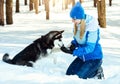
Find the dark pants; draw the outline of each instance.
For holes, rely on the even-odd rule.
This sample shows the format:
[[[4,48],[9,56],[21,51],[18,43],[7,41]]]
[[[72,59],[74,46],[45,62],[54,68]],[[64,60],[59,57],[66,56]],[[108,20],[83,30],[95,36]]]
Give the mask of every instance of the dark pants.
[[[81,78],[85,79],[94,77],[97,73],[96,73],[100,66],[101,66],[102,62],[102,60],[100,59],[85,61],[85,62],[80,59],[78,56],[70,65],[66,73],[66,75],[78,75],[80,79]]]

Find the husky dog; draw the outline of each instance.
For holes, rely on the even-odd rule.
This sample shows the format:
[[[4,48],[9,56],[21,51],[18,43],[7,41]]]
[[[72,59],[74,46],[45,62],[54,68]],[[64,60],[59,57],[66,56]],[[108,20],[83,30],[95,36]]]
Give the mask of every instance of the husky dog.
[[[36,62],[40,57],[41,56],[46,56],[47,54],[47,49],[53,49],[54,45],[54,41],[57,40],[61,41],[62,35],[62,33],[65,31],[63,30],[61,31],[51,31],[45,35],[42,36],[34,41],[20,52],[12,59],[9,58],[9,54],[5,53],[2,59],[2,60],[7,63],[17,65],[25,65],[31,67],[33,67],[33,63],[31,62]]]

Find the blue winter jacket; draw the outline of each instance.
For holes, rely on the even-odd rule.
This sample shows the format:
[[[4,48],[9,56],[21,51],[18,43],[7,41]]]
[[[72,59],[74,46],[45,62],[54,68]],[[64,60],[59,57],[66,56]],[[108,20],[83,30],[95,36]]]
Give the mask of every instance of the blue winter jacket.
[[[75,36],[74,37],[74,41],[73,39],[71,43],[75,45],[76,47],[74,51],[73,52],[73,56],[77,56],[78,57],[84,61],[98,59],[102,59],[103,57],[102,49],[100,44],[99,42],[100,38],[100,34],[98,22],[96,19],[89,15],[86,15],[85,21],[86,23],[85,27],[86,25],[86,27],[84,35],[82,39],[80,39],[80,23],[78,26],[77,32]]]

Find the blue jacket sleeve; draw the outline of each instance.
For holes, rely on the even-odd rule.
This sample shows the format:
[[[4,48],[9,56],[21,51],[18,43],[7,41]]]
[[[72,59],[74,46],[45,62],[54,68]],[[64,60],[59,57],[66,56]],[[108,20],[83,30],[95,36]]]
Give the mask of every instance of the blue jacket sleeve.
[[[79,57],[87,54],[93,52],[94,48],[95,48],[95,44],[93,43],[87,43],[86,45],[82,47],[80,46],[76,48],[73,52],[74,57],[75,56],[78,56]]]
[[[83,45],[85,46],[78,46],[73,52],[74,57],[75,56],[82,57],[82,56],[93,52],[95,48],[95,46],[98,41],[99,40],[97,31],[90,31],[87,37],[85,38],[87,39],[85,44]]]
[[[76,48],[78,45],[78,44],[76,40],[75,39],[71,41],[71,45],[72,43]]]

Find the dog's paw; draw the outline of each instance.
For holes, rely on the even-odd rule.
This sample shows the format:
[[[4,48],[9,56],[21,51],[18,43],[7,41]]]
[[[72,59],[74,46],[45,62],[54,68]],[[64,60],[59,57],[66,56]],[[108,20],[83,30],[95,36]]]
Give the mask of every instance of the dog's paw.
[[[34,64],[30,63],[25,64],[29,67],[33,67],[33,65]]]
[[[47,49],[47,53],[49,54],[53,51],[51,49]]]
[[[25,64],[29,67],[33,67],[33,63],[31,62],[29,62]]]

